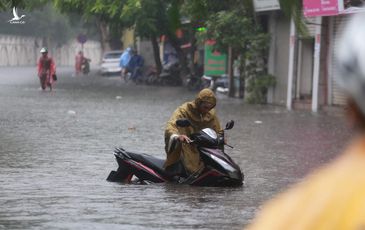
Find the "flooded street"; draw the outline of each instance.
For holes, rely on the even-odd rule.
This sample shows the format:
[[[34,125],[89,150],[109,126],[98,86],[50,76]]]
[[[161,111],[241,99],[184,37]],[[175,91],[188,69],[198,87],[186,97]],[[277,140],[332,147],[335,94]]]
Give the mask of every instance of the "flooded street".
[[[144,86],[122,83],[119,77],[101,77],[96,75],[77,77],[72,77],[72,68],[58,68],[58,81],[53,92],[41,92],[34,67],[0,68],[0,229],[221,229],[241,229],[250,222],[261,203],[302,178],[313,169],[329,161],[339,154],[349,139],[349,133],[342,116],[337,113],[314,113],[301,111],[287,112],[284,107],[248,105],[237,99],[229,99],[220,94],[217,109],[222,125],[230,119],[235,120],[235,127],[227,132],[229,144],[235,148],[226,150],[245,173],[245,185],[240,188],[206,188],[176,185],[128,185],[106,182],[106,176],[118,167],[112,152],[115,147],[122,146],[128,150],[147,153],[165,158],[163,138],[165,123],[177,106],[195,97],[195,92],[189,92],[184,88]]]

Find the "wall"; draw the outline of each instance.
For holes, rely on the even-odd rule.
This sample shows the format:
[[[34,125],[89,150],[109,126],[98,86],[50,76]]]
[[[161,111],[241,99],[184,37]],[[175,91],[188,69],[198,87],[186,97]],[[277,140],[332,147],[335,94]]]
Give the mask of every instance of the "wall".
[[[150,66],[156,66],[153,53],[153,49],[152,44],[150,40],[141,39],[138,39],[137,49],[139,54],[142,55],[145,61],[144,65],[147,67]]]
[[[0,35],[0,66],[29,66],[36,65],[37,60],[40,55],[39,51],[42,46],[42,40],[38,38],[30,37],[15,36],[5,35]],[[81,49],[81,45],[75,41],[70,41],[69,43],[61,46],[52,45],[48,47],[50,56],[54,58],[57,66],[74,66],[74,58],[77,52]],[[99,65],[101,58],[101,47],[99,42],[93,41],[87,41],[84,45],[84,53],[86,57],[91,58],[91,66],[95,66]]]
[[[286,105],[287,91],[288,74],[289,52],[289,40],[290,20],[285,17],[281,12],[275,11],[270,17],[270,29],[271,39],[269,59],[269,73],[274,75],[276,78],[276,86],[270,90],[269,94],[270,94],[269,102],[275,104]]]
[[[130,46],[131,47],[133,47],[135,45],[134,38],[135,40],[134,35],[134,30],[132,29],[126,29],[123,33],[121,40],[122,40],[123,48],[124,49],[125,49]]]

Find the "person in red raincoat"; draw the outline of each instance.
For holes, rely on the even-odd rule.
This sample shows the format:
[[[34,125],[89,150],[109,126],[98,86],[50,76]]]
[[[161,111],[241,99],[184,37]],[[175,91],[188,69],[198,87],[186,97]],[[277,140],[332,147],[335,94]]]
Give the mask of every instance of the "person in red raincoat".
[[[38,77],[39,77],[42,90],[45,90],[48,86],[50,90],[51,92],[52,90],[52,86],[54,82],[56,79],[56,68],[55,63],[52,58],[48,56],[48,51],[45,47],[40,50],[40,53],[43,55],[39,58],[38,63]]]
[[[81,72],[82,64],[84,59],[83,52],[81,51],[79,51],[75,57],[75,74],[76,76],[80,74]]]

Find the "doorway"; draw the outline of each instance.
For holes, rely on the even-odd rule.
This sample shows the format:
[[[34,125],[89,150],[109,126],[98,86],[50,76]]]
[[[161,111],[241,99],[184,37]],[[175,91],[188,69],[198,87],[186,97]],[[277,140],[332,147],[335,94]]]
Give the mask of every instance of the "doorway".
[[[308,39],[300,39],[298,43],[298,56],[296,86],[295,99],[301,101],[306,101],[310,102],[312,98],[313,66],[314,44],[314,38],[310,38]]]

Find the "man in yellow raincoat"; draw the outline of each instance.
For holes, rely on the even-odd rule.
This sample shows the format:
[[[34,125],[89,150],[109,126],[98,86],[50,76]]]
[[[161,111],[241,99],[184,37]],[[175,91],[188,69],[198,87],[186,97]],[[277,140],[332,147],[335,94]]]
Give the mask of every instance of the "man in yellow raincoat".
[[[165,131],[165,147],[167,158],[164,166],[166,170],[172,174],[178,174],[182,171],[178,166],[182,164],[184,169],[188,175],[197,175],[204,169],[204,165],[200,158],[198,151],[195,145],[190,143],[189,135],[197,132],[204,128],[211,128],[217,132],[221,131],[221,127],[214,108],[216,105],[216,98],[213,92],[209,89],[203,89],[198,94],[195,100],[190,102],[185,103],[176,109],[167,123]],[[192,122],[192,126],[186,127],[180,127],[176,126],[176,120],[180,119],[185,118]]]
[[[261,230],[265,229],[276,230],[292,229],[299,230],[314,230],[318,229],[329,230],[337,229],[352,230],[365,229],[365,86],[365,42],[365,31],[361,26],[365,20],[365,14],[361,13],[354,16],[344,31],[337,54],[337,68],[341,74],[337,80],[339,85],[349,96],[347,111],[347,116],[357,132],[351,144],[340,157],[308,176],[303,181],[264,205],[254,221],[247,229],[252,230]]]

